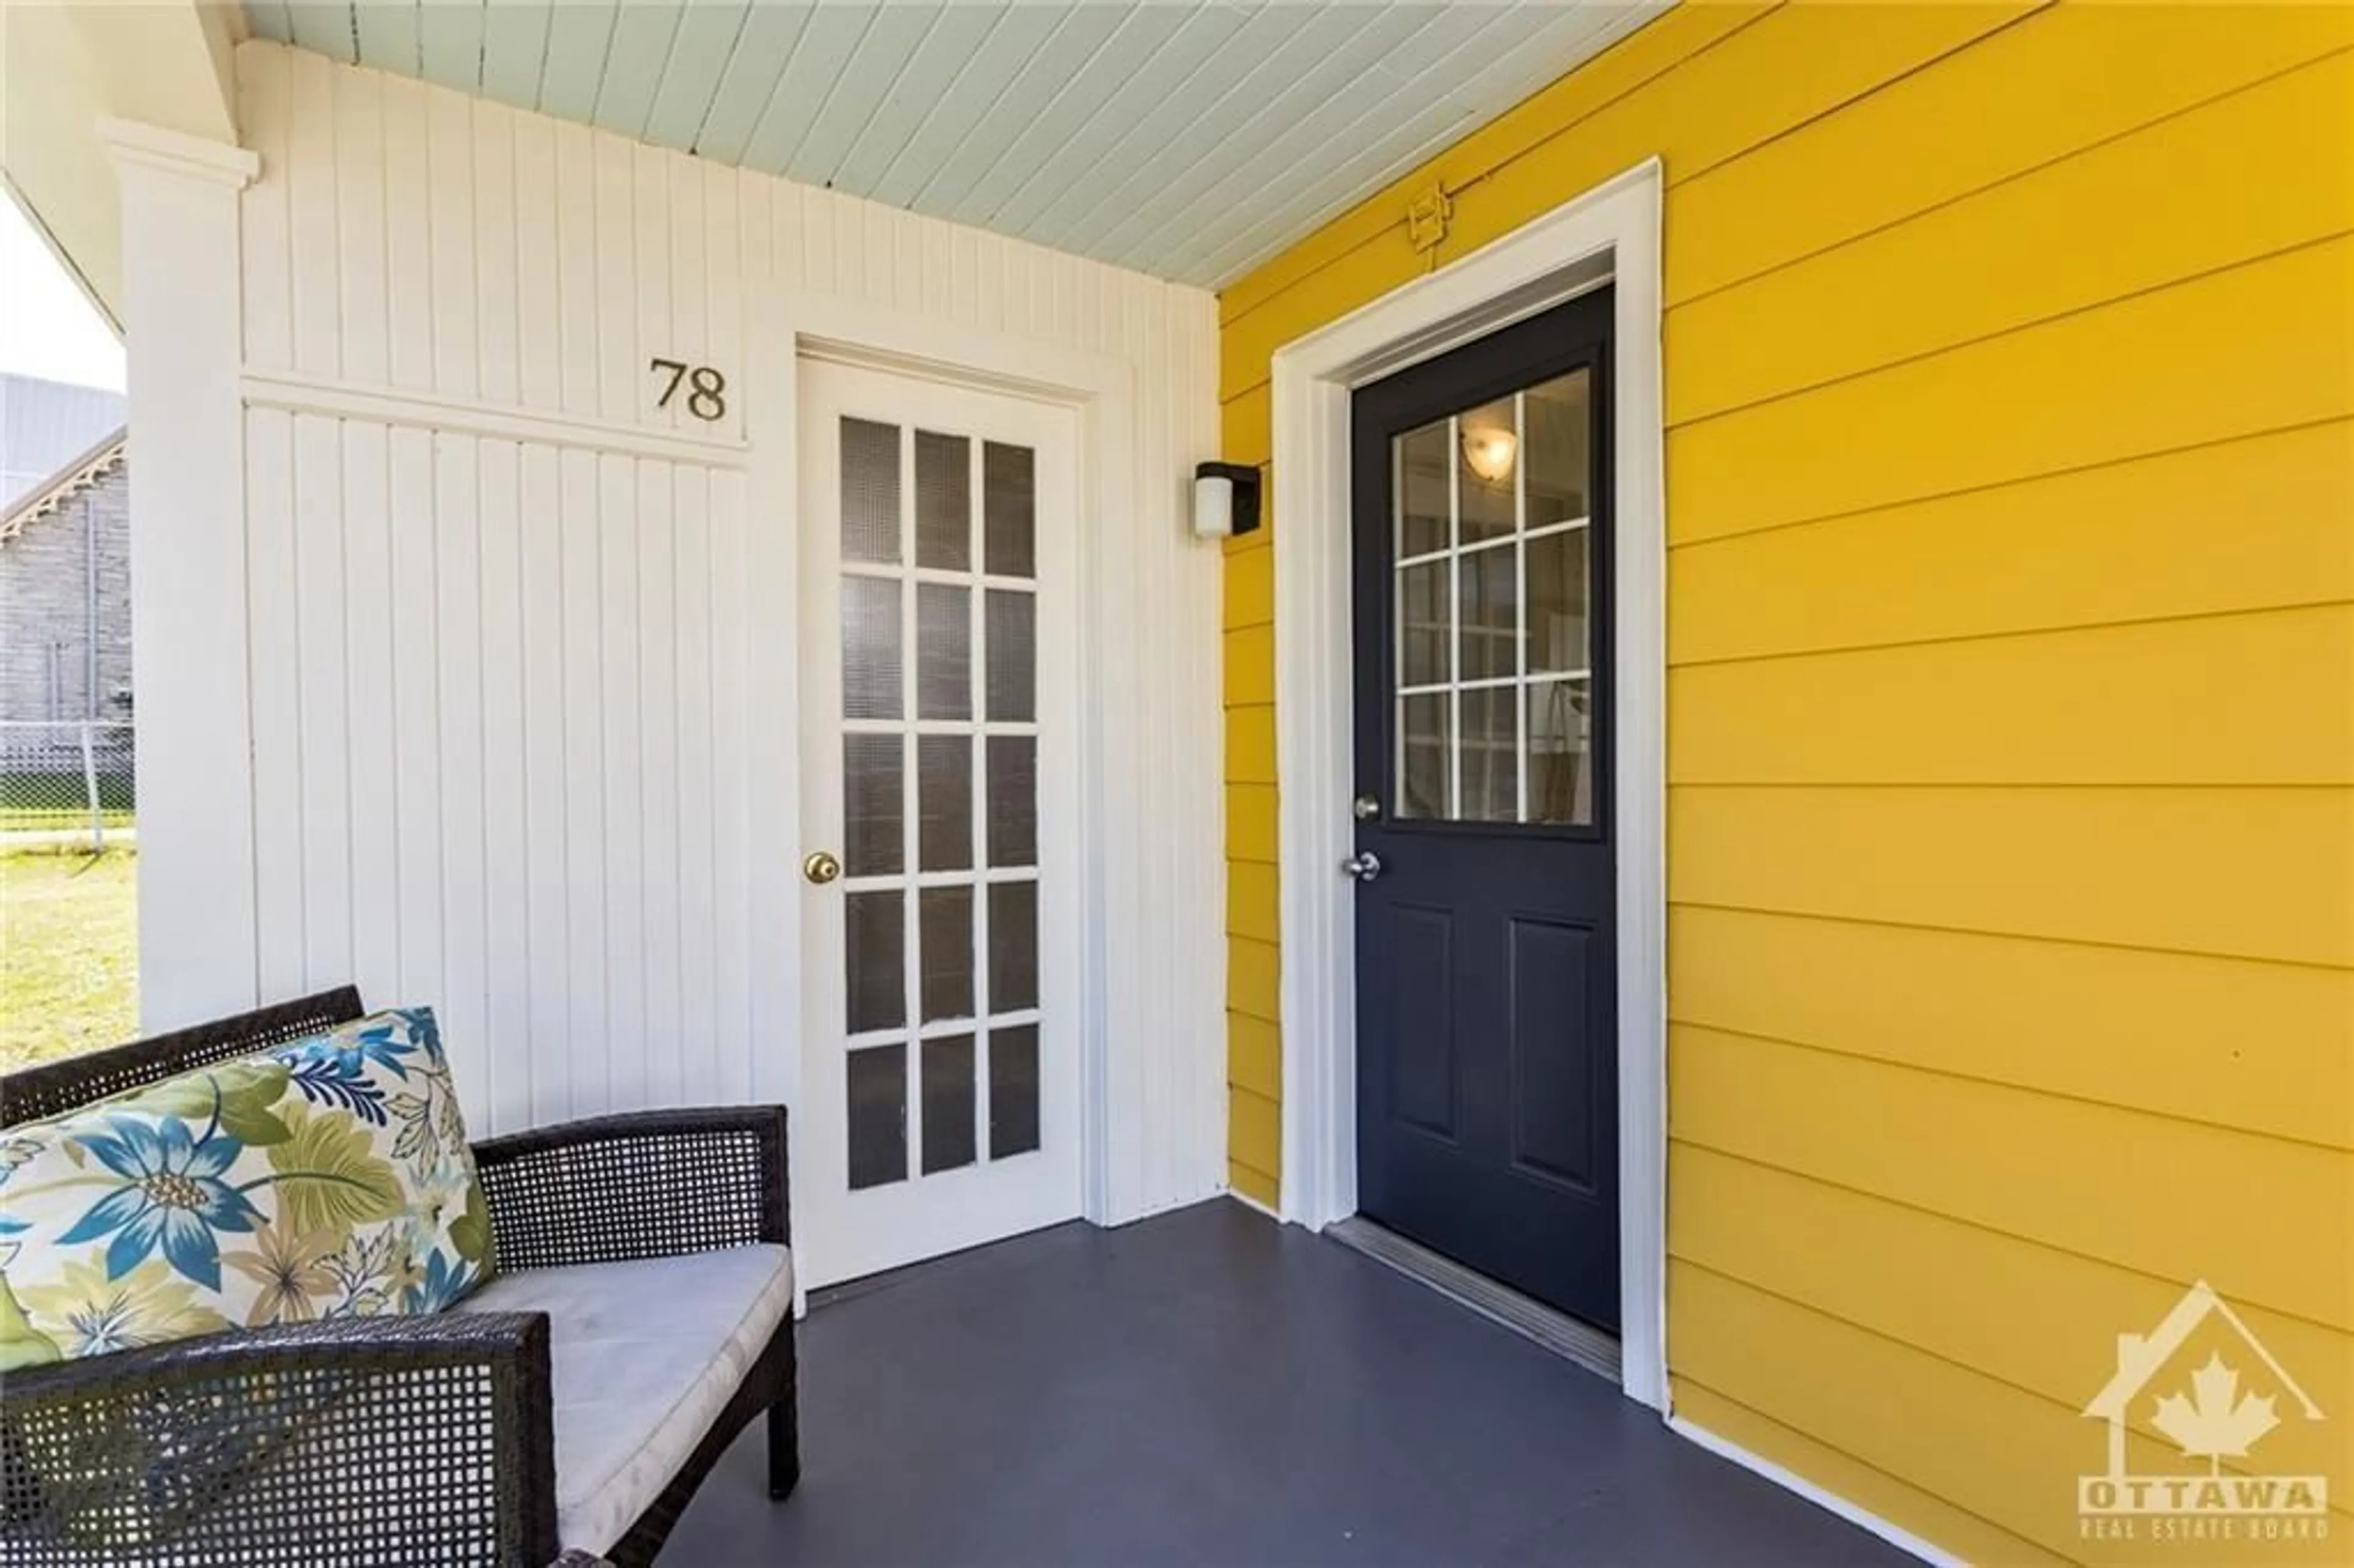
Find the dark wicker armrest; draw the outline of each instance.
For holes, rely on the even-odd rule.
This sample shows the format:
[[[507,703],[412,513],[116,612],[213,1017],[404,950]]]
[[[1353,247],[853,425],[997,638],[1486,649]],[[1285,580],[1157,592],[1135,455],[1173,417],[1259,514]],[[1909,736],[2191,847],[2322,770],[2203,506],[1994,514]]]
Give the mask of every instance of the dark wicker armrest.
[[[789,1243],[785,1110],[772,1105],[610,1115],[483,1140],[473,1147],[493,1223],[500,1269],[514,1269],[672,1255],[761,1243]]]
[[[468,1561],[540,1568],[557,1557],[547,1317],[543,1313],[366,1317],[228,1333],[11,1372],[0,1399],[0,1559],[27,1567],[87,1563],[250,1564]]]

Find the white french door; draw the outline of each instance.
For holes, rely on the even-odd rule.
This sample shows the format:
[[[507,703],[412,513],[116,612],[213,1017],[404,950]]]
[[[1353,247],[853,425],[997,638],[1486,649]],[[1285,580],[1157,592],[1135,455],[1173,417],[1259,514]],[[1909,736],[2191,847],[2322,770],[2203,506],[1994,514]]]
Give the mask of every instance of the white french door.
[[[832,1283],[1077,1216],[1080,1211],[1079,754],[1076,575],[1077,418],[1071,408],[876,369],[805,359],[800,366],[803,1000],[802,1099],[795,1118],[797,1261],[807,1287]]]

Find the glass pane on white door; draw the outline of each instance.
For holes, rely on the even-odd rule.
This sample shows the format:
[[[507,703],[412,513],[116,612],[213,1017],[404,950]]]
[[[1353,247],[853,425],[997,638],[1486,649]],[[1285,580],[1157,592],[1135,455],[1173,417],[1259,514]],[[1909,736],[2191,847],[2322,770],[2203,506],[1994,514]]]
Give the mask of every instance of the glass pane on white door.
[[[918,567],[961,571],[970,569],[971,556],[970,487],[970,443],[966,438],[917,429],[915,436],[916,560]]]
[[[973,1164],[976,1158],[976,1039],[970,1033],[924,1041],[921,1061],[923,1107],[922,1173],[928,1174]]]
[[[902,617],[898,585],[887,579],[852,576],[842,584],[841,616],[844,680],[843,714],[850,719],[897,718],[902,711]]]
[[[904,738],[896,734],[853,734],[843,736],[844,869],[852,877],[896,874],[902,870],[905,842],[903,769]]]
[[[844,417],[840,420],[842,666],[846,1181],[854,1190],[893,1187],[1031,1152],[1040,1148],[1035,453],[1030,448],[949,431]]]
[[[995,576],[1035,579],[1035,454],[1028,448],[992,441],[986,443],[984,461],[984,569]]]
[[[891,564],[901,559],[899,432],[896,427],[868,420],[845,418],[841,423],[841,495],[842,556],[843,560]]]
[[[989,1153],[992,1160],[1037,1150],[1040,1146],[1039,1028],[1032,1024],[1002,1028],[994,1033],[989,1070]]]
[[[850,1158],[846,1182],[854,1190],[886,1184],[903,1179],[906,1164],[906,1120],[903,1110],[907,1086],[906,1045],[896,1044],[853,1050],[848,1056],[847,1103]]]
[[[986,742],[988,762],[986,808],[989,859],[991,864],[1009,867],[1035,865],[1037,858],[1036,741],[1034,737],[1004,735],[992,736]]]
[[[855,1035],[896,1027],[906,1020],[903,976],[905,966],[904,895],[896,887],[848,893],[845,901],[847,994],[846,1028]]]
[[[917,738],[919,834],[918,864],[923,872],[966,871],[974,866],[971,759],[973,738],[960,735],[925,735]]]

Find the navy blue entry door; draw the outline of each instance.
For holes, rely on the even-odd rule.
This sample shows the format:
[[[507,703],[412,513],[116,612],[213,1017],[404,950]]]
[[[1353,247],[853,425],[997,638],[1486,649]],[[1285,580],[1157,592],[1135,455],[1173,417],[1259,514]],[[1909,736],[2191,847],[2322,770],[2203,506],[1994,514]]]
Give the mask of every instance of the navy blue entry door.
[[[1356,391],[1352,408],[1354,675],[1359,1209],[1370,1218],[1550,1305],[1611,1330],[1618,1319],[1618,1206],[1610,761],[1610,291],[1606,287]]]

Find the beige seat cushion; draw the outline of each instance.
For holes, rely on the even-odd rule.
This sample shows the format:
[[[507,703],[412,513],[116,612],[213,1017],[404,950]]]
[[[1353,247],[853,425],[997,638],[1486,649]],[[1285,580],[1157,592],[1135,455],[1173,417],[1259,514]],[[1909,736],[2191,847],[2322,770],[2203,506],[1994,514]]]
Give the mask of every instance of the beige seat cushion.
[[[677,1474],[791,1308],[794,1284],[789,1248],[760,1245],[684,1256],[525,1270],[503,1275],[465,1299],[457,1311],[546,1311],[550,1317],[559,1540],[564,1546],[600,1553],[610,1549]]]

